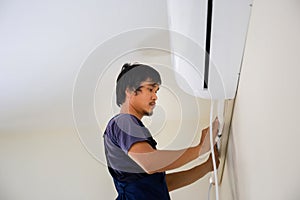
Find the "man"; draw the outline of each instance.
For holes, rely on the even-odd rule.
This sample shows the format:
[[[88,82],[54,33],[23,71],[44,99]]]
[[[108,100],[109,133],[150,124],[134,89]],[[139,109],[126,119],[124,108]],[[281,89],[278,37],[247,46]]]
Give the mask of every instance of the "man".
[[[150,66],[142,64],[124,64],[120,73],[117,79],[116,93],[117,97],[117,105],[121,108],[120,113],[113,117],[108,124],[104,134],[104,141],[106,157],[109,171],[113,179],[118,195],[117,200],[170,200],[169,192],[192,183],[199,179],[209,172],[213,170],[212,159],[211,155],[206,162],[189,170],[167,174],[165,172],[182,166],[210,150],[209,129],[204,129],[199,144],[195,146],[180,150],[156,150],[156,141],[152,138],[151,134],[141,121],[142,117],[152,115],[157,98],[157,92],[161,83],[161,79],[159,73]],[[213,137],[217,137],[218,121],[217,118],[213,124]],[[217,167],[220,160],[217,159]]]

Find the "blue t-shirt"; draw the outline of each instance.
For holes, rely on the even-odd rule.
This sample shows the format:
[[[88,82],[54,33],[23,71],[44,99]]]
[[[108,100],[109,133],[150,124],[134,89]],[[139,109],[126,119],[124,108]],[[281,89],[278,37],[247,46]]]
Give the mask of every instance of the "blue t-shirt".
[[[127,114],[118,114],[110,120],[104,134],[104,139],[105,153],[109,171],[114,181],[115,186],[118,192],[117,200],[136,200],[134,199],[143,200],[169,200],[170,198],[165,179],[165,172],[150,174],[148,174],[128,156],[128,151],[134,143],[145,141],[151,145],[153,149],[156,149],[156,142],[152,137],[149,131],[138,118],[133,115]]]

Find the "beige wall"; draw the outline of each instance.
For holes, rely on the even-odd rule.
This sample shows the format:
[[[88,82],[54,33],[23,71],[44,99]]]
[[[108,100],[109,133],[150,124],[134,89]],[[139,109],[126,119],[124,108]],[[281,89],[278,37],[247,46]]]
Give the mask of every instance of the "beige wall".
[[[232,124],[232,132],[230,136],[229,151],[224,182],[221,186],[221,199],[228,200],[236,199],[245,200],[264,200],[268,199],[279,200],[285,199],[290,200],[300,199],[299,188],[300,173],[299,149],[300,134],[299,127],[300,120],[299,116],[300,110],[300,84],[299,80],[300,68],[300,37],[300,2],[296,0],[281,1],[277,0],[267,0],[254,2],[244,58]]]

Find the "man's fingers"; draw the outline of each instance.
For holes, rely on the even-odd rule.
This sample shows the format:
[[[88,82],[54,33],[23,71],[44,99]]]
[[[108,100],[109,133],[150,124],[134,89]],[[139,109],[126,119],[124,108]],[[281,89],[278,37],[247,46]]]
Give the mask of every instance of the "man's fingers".
[[[220,163],[219,157],[219,153],[217,147],[217,145],[214,146],[214,150],[215,158],[217,167],[217,169]]]
[[[200,143],[202,144],[204,141],[209,132],[209,130],[208,132],[209,128],[206,128],[202,130],[202,133]]]

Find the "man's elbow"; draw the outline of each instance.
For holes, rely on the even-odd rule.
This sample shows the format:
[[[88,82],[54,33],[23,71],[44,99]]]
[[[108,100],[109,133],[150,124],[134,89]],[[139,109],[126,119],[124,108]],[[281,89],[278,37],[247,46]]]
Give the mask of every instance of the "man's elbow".
[[[166,168],[157,163],[153,162],[137,162],[138,165],[143,169],[145,173],[150,174],[159,173],[157,172],[162,172],[167,171],[164,169]]]
[[[141,165],[140,163],[140,165],[145,172],[145,173],[150,174],[158,173],[159,172],[164,172],[160,169],[155,167],[151,164],[145,164]]]
[[[143,169],[145,173],[149,174],[153,174],[158,172],[162,172],[163,170],[162,171],[161,161],[160,163],[157,159],[156,151],[146,154],[144,153],[129,153],[129,155],[133,161],[137,164]]]

